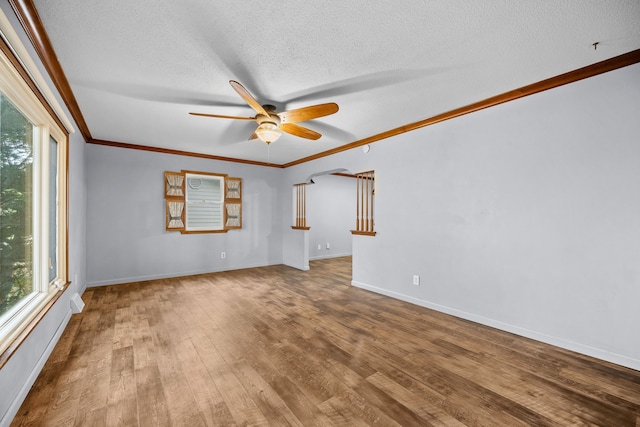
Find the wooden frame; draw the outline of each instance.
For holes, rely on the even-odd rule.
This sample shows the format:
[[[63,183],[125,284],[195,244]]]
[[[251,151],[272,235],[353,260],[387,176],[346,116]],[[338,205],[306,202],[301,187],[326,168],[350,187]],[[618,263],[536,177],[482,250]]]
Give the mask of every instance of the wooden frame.
[[[171,231],[185,231],[185,204],[184,199],[172,198],[166,200],[166,230]],[[180,212],[178,216],[172,216],[171,212],[171,208],[177,205],[170,205],[175,203],[178,204],[179,213]]]
[[[240,178],[227,177],[225,180],[225,192],[224,215],[225,229],[242,229],[242,179]]]
[[[165,198],[182,198],[184,199],[186,195],[185,190],[185,174],[180,172],[174,172],[164,171],[164,178],[165,188],[164,192]],[[171,181],[177,179],[171,177],[179,177],[180,184],[172,183]]]
[[[229,177],[225,174],[185,170],[179,172],[165,171],[164,176],[165,219],[165,231],[178,231],[183,234],[226,233],[229,229],[242,229],[242,178]],[[223,218],[223,228],[214,230],[186,230],[186,215],[187,208],[186,199],[186,191],[187,174],[220,177],[223,181],[223,192],[224,200],[222,208]],[[172,216],[171,212],[172,206],[175,214],[176,205],[170,205],[173,203],[181,203],[180,216]]]
[[[178,172],[164,171],[164,179],[163,190],[165,201],[165,231],[177,231],[184,232],[186,225],[185,211],[186,193],[185,187],[186,177],[183,172]],[[180,210],[180,214],[177,218],[171,215],[171,203],[177,203],[181,205]]]
[[[17,34],[9,43],[3,38],[9,36],[4,33],[0,44],[3,87],[1,92],[14,102],[20,100],[15,105],[16,109],[29,120],[34,122],[34,128],[49,128],[34,139],[34,149],[37,144],[43,149],[40,154],[35,155],[33,169],[40,171],[29,185],[33,188],[33,193],[29,196],[34,203],[41,204],[40,209],[34,209],[32,213],[34,220],[46,230],[51,218],[51,206],[55,211],[56,224],[49,228],[50,233],[55,233],[56,271],[53,281],[47,273],[46,260],[49,254],[50,242],[46,233],[34,234],[33,245],[37,250],[38,255],[34,258],[34,265],[39,264],[40,270],[33,273],[33,289],[38,295],[23,305],[18,315],[12,319],[13,325],[6,328],[0,341],[0,370],[4,366],[41,322],[70,285],[69,276],[69,155],[70,146],[69,129],[64,125],[70,123],[61,111],[54,109],[36,83],[44,80],[37,70],[24,63],[16,52],[23,52],[24,48],[17,39]],[[57,157],[56,173],[53,178],[44,174],[49,166],[45,166],[53,155],[44,147],[49,145],[52,138],[57,143]],[[43,200],[43,194],[49,194],[51,183],[55,183],[57,202],[56,206],[47,205]],[[44,212],[49,212],[45,219]]]

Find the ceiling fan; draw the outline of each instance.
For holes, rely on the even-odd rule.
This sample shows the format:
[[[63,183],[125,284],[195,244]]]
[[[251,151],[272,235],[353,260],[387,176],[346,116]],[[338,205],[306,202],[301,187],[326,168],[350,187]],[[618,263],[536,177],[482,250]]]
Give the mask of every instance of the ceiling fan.
[[[219,118],[223,118],[241,120],[254,120],[259,124],[256,130],[249,138],[249,140],[257,138],[268,144],[277,140],[283,132],[296,136],[308,139],[315,140],[319,139],[322,135],[320,133],[299,125],[297,123],[333,114],[337,112],[339,108],[336,103],[329,103],[321,104],[280,112],[276,112],[276,107],[272,105],[262,105],[238,82],[234,80],[230,80],[230,84],[233,88],[257,113],[254,117],[233,116],[190,112],[191,115]]]

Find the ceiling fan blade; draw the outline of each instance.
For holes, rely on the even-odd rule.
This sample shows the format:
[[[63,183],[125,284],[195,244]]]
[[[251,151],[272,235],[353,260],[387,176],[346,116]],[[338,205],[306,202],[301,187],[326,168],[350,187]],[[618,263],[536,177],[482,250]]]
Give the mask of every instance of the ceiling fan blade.
[[[319,133],[305,127],[292,123],[280,123],[279,129],[289,134],[308,139],[315,140],[319,139],[322,135]]]
[[[241,120],[255,120],[255,118],[253,117],[234,116],[222,115],[212,114],[202,113],[190,112],[189,114],[197,116],[211,117],[218,118],[232,119]]]
[[[234,80],[230,80],[230,84],[239,95],[259,114],[268,115],[262,106],[240,83]]]
[[[248,139],[249,140],[257,139],[258,137],[258,136],[255,131]]]
[[[333,114],[337,112],[339,108],[336,103],[325,103],[282,112],[278,114],[283,124],[284,123],[295,123],[309,120]]]

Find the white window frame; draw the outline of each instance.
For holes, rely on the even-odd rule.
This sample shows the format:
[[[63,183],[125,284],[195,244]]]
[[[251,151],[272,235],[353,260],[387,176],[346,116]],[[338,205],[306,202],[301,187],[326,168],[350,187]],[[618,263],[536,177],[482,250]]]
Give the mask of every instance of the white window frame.
[[[225,175],[186,172],[185,175],[185,232],[200,232],[225,231]],[[220,213],[220,223],[210,226],[197,226],[191,225],[189,220],[190,216],[189,209],[194,204],[193,196],[194,194],[190,185],[190,179],[210,180],[219,182],[220,188],[220,196],[218,199],[210,200],[199,200],[197,203],[211,204],[219,207]]]
[[[67,179],[68,163],[68,132],[60,127],[56,121],[3,52],[0,52],[0,90],[13,104],[34,126],[33,201],[33,281],[34,291],[0,317],[0,354],[7,350],[55,296],[57,292],[63,289],[68,283],[67,203],[68,191]],[[54,138],[58,144],[57,163],[57,218],[56,229],[57,273],[53,280],[49,280],[49,216],[49,147],[50,137]],[[4,35],[7,28],[2,27]]]

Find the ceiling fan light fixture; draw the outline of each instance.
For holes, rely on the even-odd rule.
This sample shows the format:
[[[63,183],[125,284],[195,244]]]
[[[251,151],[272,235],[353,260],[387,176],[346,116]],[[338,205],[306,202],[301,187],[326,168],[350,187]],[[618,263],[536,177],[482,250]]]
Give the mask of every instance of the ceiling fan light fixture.
[[[265,143],[269,144],[275,141],[280,137],[281,133],[278,129],[278,127],[275,123],[267,122],[262,122],[258,127],[255,133],[261,141],[265,142]]]
[[[210,117],[255,121],[258,123],[258,128],[250,135],[249,140],[258,139],[268,144],[277,140],[283,132],[302,138],[313,140],[319,139],[322,135],[314,130],[298,125],[297,123],[333,114],[337,112],[339,108],[337,104],[333,103],[327,103],[314,105],[281,112],[276,112],[276,107],[270,104],[261,105],[250,92],[245,89],[240,83],[234,80],[230,80],[231,86],[256,113],[255,117],[249,117],[233,116],[205,113],[199,113],[191,112],[192,115]]]

